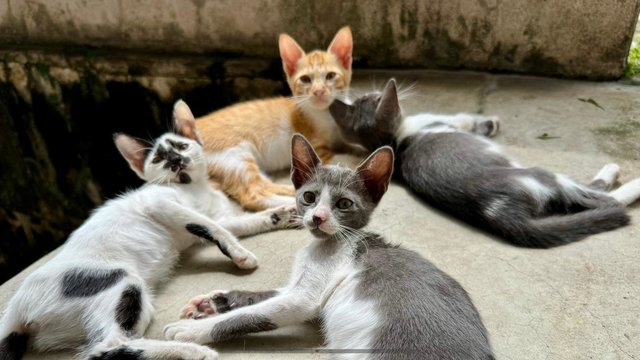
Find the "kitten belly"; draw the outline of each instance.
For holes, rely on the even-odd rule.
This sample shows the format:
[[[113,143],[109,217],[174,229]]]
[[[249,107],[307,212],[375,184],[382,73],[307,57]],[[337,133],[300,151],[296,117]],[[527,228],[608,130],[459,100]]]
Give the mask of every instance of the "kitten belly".
[[[288,129],[281,129],[279,135],[274,137],[271,141],[265,144],[262,152],[258,152],[254,153],[260,169],[266,172],[274,172],[289,169],[291,162],[291,131]]]

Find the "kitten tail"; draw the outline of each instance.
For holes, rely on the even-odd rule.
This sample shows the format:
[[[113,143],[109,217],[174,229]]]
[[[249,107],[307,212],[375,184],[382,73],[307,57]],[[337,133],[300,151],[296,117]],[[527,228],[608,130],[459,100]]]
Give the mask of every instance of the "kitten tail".
[[[543,248],[548,248],[565,244],[580,240],[590,235],[612,230],[628,225],[631,219],[623,207],[610,207],[606,208],[588,210],[568,215],[554,216],[537,219],[527,219],[523,221],[515,221],[507,216],[503,217],[504,221],[498,227],[509,241],[519,246]]]

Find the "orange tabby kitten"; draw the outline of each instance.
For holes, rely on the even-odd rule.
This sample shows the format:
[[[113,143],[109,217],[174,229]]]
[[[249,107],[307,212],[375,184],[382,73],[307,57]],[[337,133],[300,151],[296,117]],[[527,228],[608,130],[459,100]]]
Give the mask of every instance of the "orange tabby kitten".
[[[349,27],[344,27],[336,34],[327,51],[316,50],[306,54],[293,38],[285,34],[280,34],[279,47],[284,69],[293,97],[289,98],[281,97],[240,103],[217,111],[198,119],[196,123],[209,159],[209,176],[220,184],[220,188],[247,209],[260,210],[294,202],[294,188],[290,185],[273,184],[263,173],[290,168],[290,142],[293,133],[301,133],[310,141],[325,164],[333,155],[331,149],[343,143],[327,108],[337,96],[345,96],[351,79],[352,47],[352,35]]]

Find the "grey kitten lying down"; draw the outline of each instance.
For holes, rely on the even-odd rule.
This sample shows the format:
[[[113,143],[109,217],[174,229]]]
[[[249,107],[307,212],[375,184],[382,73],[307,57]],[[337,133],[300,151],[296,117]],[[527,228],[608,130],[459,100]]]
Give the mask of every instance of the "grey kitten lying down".
[[[316,318],[321,319],[323,334],[334,359],[494,359],[485,328],[477,311],[464,289],[453,279],[416,253],[390,244],[380,235],[359,230],[368,223],[371,214],[387,189],[393,168],[393,151],[388,146],[377,150],[354,171],[340,166],[323,166],[310,144],[300,135],[294,135],[292,143],[292,179],[295,187],[298,210],[304,225],[312,234],[312,242],[297,253],[289,284],[282,289],[262,292],[234,291],[216,291],[193,298],[183,310],[183,316],[195,319],[184,320],[165,326],[164,333],[167,339],[203,343],[216,343],[250,333],[266,331]]]
[[[438,207],[467,222],[495,233],[520,246],[547,248],[579,240],[589,235],[611,230],[627,225],[630,220],[624,207],[640,198],[640,179],[636,179],[609,193],[618,176],[620,168],[614,164],[606,165],[587,187],[561,175],[539,168],[523,168],[502,154],[499,146],[485,137],[495,135],[499,127],[498,118],[471,114],[444,115],[425,113],[402,117],[395,82],[392,78],[382,92],[365,95],[349,105],[336,99],[330,107],[330,111],[345,139],[362,145],[370,150],[389,144],[396,148],[398,174],[411,190],[434,206]]]

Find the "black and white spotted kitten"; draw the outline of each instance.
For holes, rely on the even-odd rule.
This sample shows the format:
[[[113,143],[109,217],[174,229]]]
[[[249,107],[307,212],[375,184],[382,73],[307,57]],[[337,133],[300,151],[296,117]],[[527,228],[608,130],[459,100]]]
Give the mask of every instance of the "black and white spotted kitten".
[[[164,331],[166,339],[207,343],[215,343],[254,332],[266,331],[316,318],[320,318],[326,343],[333,359],[494,359],[485,328],[478,313],[464,289],[453,279],[415,252],[390,245],[380,235],[359,230],[368,223],[371,214],[388,188],[393,166],[393,151],[387,146],[376,151],[354,170],[337,166],[323,166],[311,145],[300,135],[294,135],[292,143],[292,178],[296,191],[298,210],[303,217],[302,222],[312,235],[312,242],[297,253],[289,283],[284,289],[261,292],[233,291],[217,291],[193,298],[185,307],[183,315],[201,320],[183,320],[167,326]]]
[[[640,179],[636,179],[608,193],[619,174],[619,167],[615,164],[606,165],[587,187],[561,175],[539,168],[523,168],[503,155],[498,145],[485,137],[495,135],[499,127],[498,118],[465,113],[450,115],[424,113],[402,117],[395,81],[391,78],[382,92],[365,95],[349,105],[337,100],[330,106],[330,111],[346,140],[361,144],[370,150],[385,145],[395,146],[397,154],[396,171],[410,189],[430,203],[470,223],[493,232],[520,246],[547,248],[579,240],[589,235],[611,230],[627,225],[630,221],[624,207],[640,197]]]

